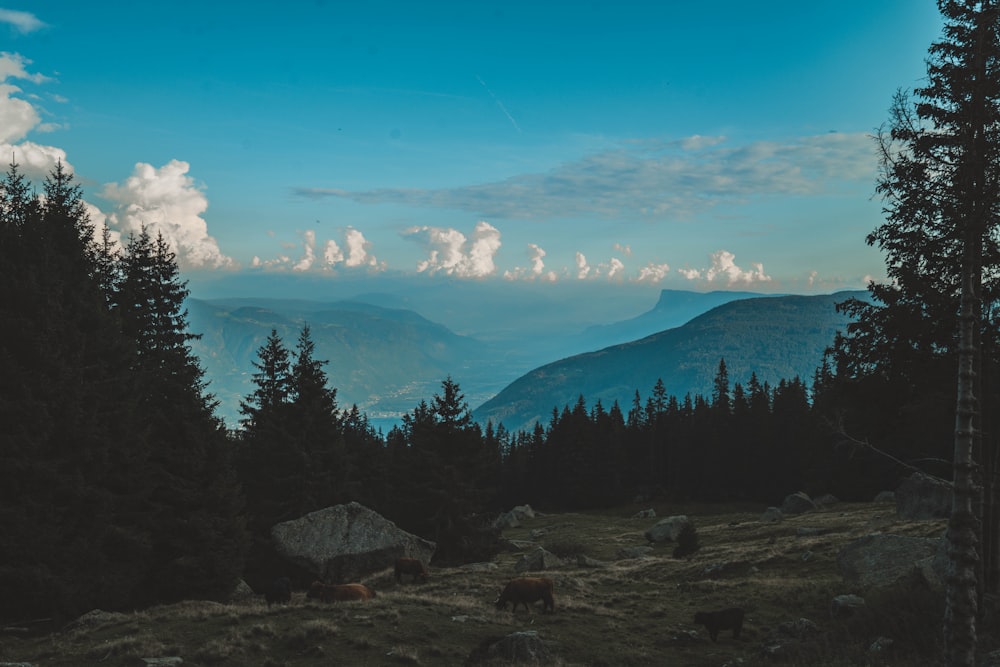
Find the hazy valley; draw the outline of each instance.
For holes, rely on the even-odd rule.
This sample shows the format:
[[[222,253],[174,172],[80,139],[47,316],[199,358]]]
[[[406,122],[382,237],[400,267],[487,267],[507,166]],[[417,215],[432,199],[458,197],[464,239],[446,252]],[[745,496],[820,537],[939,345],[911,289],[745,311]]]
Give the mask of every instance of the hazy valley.
[[[820,362],[822,351],[847,319],[834,311],[834,304],[851,296],[866,298],[865,291],[811,297],[793,296],[768,297],[748,292],[632,291],[627,299],[621,292],[523,291],[516,298],[497,299],[499,293],[483,286],[439,286],[421,290],[388,289],[377,292],[323,291],[340,299],[323,301],[307,288],[296,291],[305,298],[287,299],[277,295],[187,299],[191,331],[203,334],[193,345],[220,404],[219,413],[231,428],[238,425],[240,400],[252,391],[253,362],[273,328],[292,352],[302,326],[308,322],[318,358],[330,361],[326,368],[342,408],[357,404],[377,426],[388,427],[438,390],[442,379],[449,376],[459,383],[476,418],[502,420],[509,429],[525,428],[535,417],[547,418],[553,408],[574,403],[581,391],[591,406],[599,398],[608,408],[614,400],[627,407],[637,390],[645,397],[660,377],[670,394],[707,393],[721,357],[726,359],[732,382],[745,382],[754,371],[760,381],[773,383],[797,375],[807,379]]]

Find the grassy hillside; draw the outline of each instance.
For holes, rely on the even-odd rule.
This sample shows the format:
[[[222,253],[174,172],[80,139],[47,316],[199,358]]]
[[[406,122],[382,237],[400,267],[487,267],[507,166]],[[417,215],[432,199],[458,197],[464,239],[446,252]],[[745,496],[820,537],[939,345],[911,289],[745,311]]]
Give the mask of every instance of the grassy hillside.
[[[635,341],[549,363],[524,375],[474,411],[477,420],[502,422],[510,430],[528,429],[537,419],[547,423],[554,407],[572,406],[582,393],[590,407],[600,400],[607,409],[615,400],[627,412],[637,390],[645,401],[658,379],[662,379],[668,393],[682,398],[688,392],[710,396],[720,359],[725,359],[730,383],[746,383],[753,371],[761,382],[772,383],[798,376],[807,382],[821,362],[824,349],[833,342],[836,331],[844,329],[849,319],[835,310],[835,304],[856,293],[831,295],[765,297],[736,300],[717,307],[683,325]]]
[[[838,504],[818,512],[791,517],[777,524],[759,522],[762,507],[653,505],[660,517],[686,513],[697,527],[701,549],[688,559],[673,559],[671,543],[656,545],[650,557],[618,560],[618,549],[646,544],[643,533],[658,520],[632,518],[639,506],[622,507],[615,511],[540,516],[504,533],[513,540],[532,540],[554,552],[574,557],[572,564],[545,572],[556,580],[555,612],[543,615],[540,604],[528,611],[497,611],[492,603],[500,586],[512,576],[519,553],[507,552],[495,558],[495,570],[480,573],[458,568],[433,568],[429,583],[396,585],[388,570],[366,580],[379,594],[373,602],[320,604],[296,592],[290,605],[268,608],[258,599],[229,604],[189,602],[120,615],[94,614],[89,621],[50,636],[21,639],[8,631],[0,636],[0,661],[23,661],[51,667],[86,665],[131,665],[140,657],[181,656],[185,665],[394,665],[463,666],[476,649],[510,633],[531,630],[552,644],[553,658],[543,664],[587,667],[656,665],[713,666],[774,664],[775,659],[762,657],[766,648],[782,642],[784,664],[825,666],[931,664],[940,634],[940,598],[913,584],[880,592],[857,590],[843,583],[834,564],[838,551],[852,540],[876,531],[933,538],[943,534],[944,521],[902,522],[887,504]],[[724,630],[714,644],[703,627],[693,625],[694,612],[741,605],[747,613],[743,636],[737,640]],[[850,592],[865,596],[869,607],[851,620],[832,620],[828,611],[832,597]],[[806,617],[818,627],[794,641],[776,639],[779,625]],[[879,635],[895,640],[889,654],[872,654],[868,649]],[[575,565],[578,553],[606,562],[598,568]]]

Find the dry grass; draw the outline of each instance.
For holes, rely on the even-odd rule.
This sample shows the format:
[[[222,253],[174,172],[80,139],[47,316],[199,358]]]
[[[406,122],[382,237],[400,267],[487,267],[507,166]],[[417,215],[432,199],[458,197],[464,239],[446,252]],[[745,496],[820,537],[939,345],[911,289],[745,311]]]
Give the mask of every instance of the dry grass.
[[[0,662],[22,661],[55,667],[74,665],[127,665],[142,657],[182,656],[186,665],[463,665],[474,650],[511,633],[530,629],[555,645],[550,665],[573,667],[660,665],[708,666],[772,664],[763,654],[781,624],[805,618],[815,622],[817,630],[785,648],[786,664],[828,666],[867,664],[919,664],[920,655],[933,655],[940,626],[939,598],[917,587],[878,592],[854,590],[837,575],[836,554],[849,541],[875,531],[917,536],[941,536],[943,522],[898,522],[891,505],[843,504],[774,524],[761,524],[758,507],[655,506],[658,515],[687,514],[696,523],[700,550],[685,559],[672,558],[673,543],[656,545],[650,557],[618,561],[619,548],[645,545],[644,532],[657,520],[630,518],[639,509],[540,516],[505,536],[526,541],[534,528],[546,531],[537,542],[569,556],[572,564],[545,573],[556,580],[556,613],[542,614],[540,604],[527,611],[498,611],[492,604],[501,585],[516,574],[513,567],[520,554],[504,552],[495,559],[499,569],[487,572],[434,568],[427,584],[396,584],[389,569],[364,580],[379,592],[373,601],[326,604],[295,594],[290,605],[268,607],[258,600],[231,605],[190,601],[129,614],[97,614],[62,632],[35,638],[0,637]],[[715,644],[693,620],[694,611],[741,605],[748,613],[743,635],[738,641],[724,630]],[[827,612],[833,595],[858,592],[870,600],[868,609],[851,621],[833,621]],[[895,638],[893,660],[885,662],[868,648],[879,635]],[[576,554],[605,562],[601,567],[577,567]]]

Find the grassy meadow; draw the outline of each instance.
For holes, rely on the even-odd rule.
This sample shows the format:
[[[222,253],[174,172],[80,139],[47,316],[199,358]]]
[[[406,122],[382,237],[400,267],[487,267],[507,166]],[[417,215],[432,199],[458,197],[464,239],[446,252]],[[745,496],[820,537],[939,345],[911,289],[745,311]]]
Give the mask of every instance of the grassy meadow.
[[[943,534],[944,521],[900,522],[892,504],[843,503],[776,523],[762,523],[760,506],[651,504],[597,512],[545,514],[504,532],[506,538],[535,542],[572,563],[544,572],[556,581],[555,613],[542,613],[540,601],[530,611],[497,611],[493,604],[500,587],[512,576],[520,553],[504,552],[495,558],[496,569],[432,568],[429,582],[396,584],[389,569],[363,580],[379,593],[374,601],[324,604],[295,591],[291,604],[267,607],[260,597],[224,604],[194,600],[125,614],[91,613],[59,632],[39,637],[22,636],[6,628],[0,639],[0,662],[25,662],[40,666],[135,665],[141,658],[179,656],[185,665],[346,665],[350,666],[516,664],[481,658],[487,645],[514,632],[533,631],[550,646],[550,657],[536,664],[583,667],[644,665],[713,666],[784,664],[805,665],[931,665],[941,636],[942,599],[915,582],[877,591],[856,590],[841,580],[835,562],[840,547],[872,531],[933,538]],[[649,557],[619,560],[618,549],[647,545],[643,532],[663,517],[685,513],[695,524],[701,549],[685,559],[672,558],[674,543],[657,544]],[[747,614],[741,639],[724,630],[714,644],[704,627],[693,625],[694,612],[741,606]],[[832,597],[850,592],[862,595],[869,604],[851,619],[833,620],[829,611]],[[795,637],[780,636],[779,625],[805,618],[816,624]],[[879,636],[893,639],[892,645],[877,652],[869,648]],[[577,566],[578,554],[603,562],[601,566]],[[653,506],[658,518],[636,519],[634,513]]]

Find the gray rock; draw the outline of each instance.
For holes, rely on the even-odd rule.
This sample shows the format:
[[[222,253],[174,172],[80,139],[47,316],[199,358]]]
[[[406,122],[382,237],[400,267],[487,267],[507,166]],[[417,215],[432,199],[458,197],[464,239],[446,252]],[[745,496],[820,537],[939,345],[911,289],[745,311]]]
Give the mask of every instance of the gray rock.
[[[584,554],[578,554],[576,561],[578,566],[583,567],[600,568],[607,567],[608,563],[590,557]]]
[[[397,557],[406,556],[429,562],[436,548],[435,543],[406,532],[377,513],[355,502],[312,512],[298,519],[278,524],[272,528],[271,535],[276,551],[283,557],[329,583],[358,581],[364,576],[391,566]]]
[[[519,572],[548,570],[563,565],[563,561],[553,554],[541,547],[537,547],[523,556],[515,563],[514,570]]]
[[[817,506],[821,508],[829,507],[833,505],[837,504],[841,501],[839,499],[831,494],[824,494],[813,500]]]
[[[654,550],[651,546],[636,546],[634,547],[625,547],[618,549],[617,553],[618,559],[628,559],[643,558],[652,554]]]
[[[853,615],[857,609],[863,608],[866,604],[864,598],[851,594],[834,596],[830,606],[830,613],[832,618],[837,619],[847,618]]]
[[[854,541],[841,549],[836,558],[838,569],[846,582],[859,585],[866,588],[887,586],[915,572],[921,572],[921,562],[935,557],[940,545],[940,539],[881,534],[872,534]]]
[[[516,663],[546,664],[553,659],[552,649],[556,646],[555,642],[542,640],[538,635],[538,631],[523,631],[513,633],[490,645],[486,652],[488,657],[492,659],[499,659]]]
[[[654,543],[668,541],[675,541],[680,534],[685,525],[691,523],[686,515],[677,515],[662,519],[645,532],[645,536],[648,541]]]
[[[782,521],[784,516],[782,510],[776,507],[768,507],[761,516],[760,521],[763,523],[777,523]]]
[[[228,601],[237,603],[250,601],[256,598],[256,595],[253,590],[244,580],[240,579],[233,591],[229,596]]]
[[[656,518],[656,513],[654,508],[647,509],[641,510],[634,515],[633,514],[633,518],[645,519],[652,518]]]
[[[890,503],[894,504],[896,502],[895,495],[893,491],[886,490],[878,493],[872,502],[881,504],[884,503]]]
[[[811,511],[816,510],[817,506],[809,496],[802,491],[786,496],[780,508],[783,514],[800,514]]]
[[[919,520],[949,518],[951,512],[952,500],[952,487],[950,483],[921,473],[914,473],[900,484],[895,493],[896,510],[898,515],[902,518],[913,520]]]

